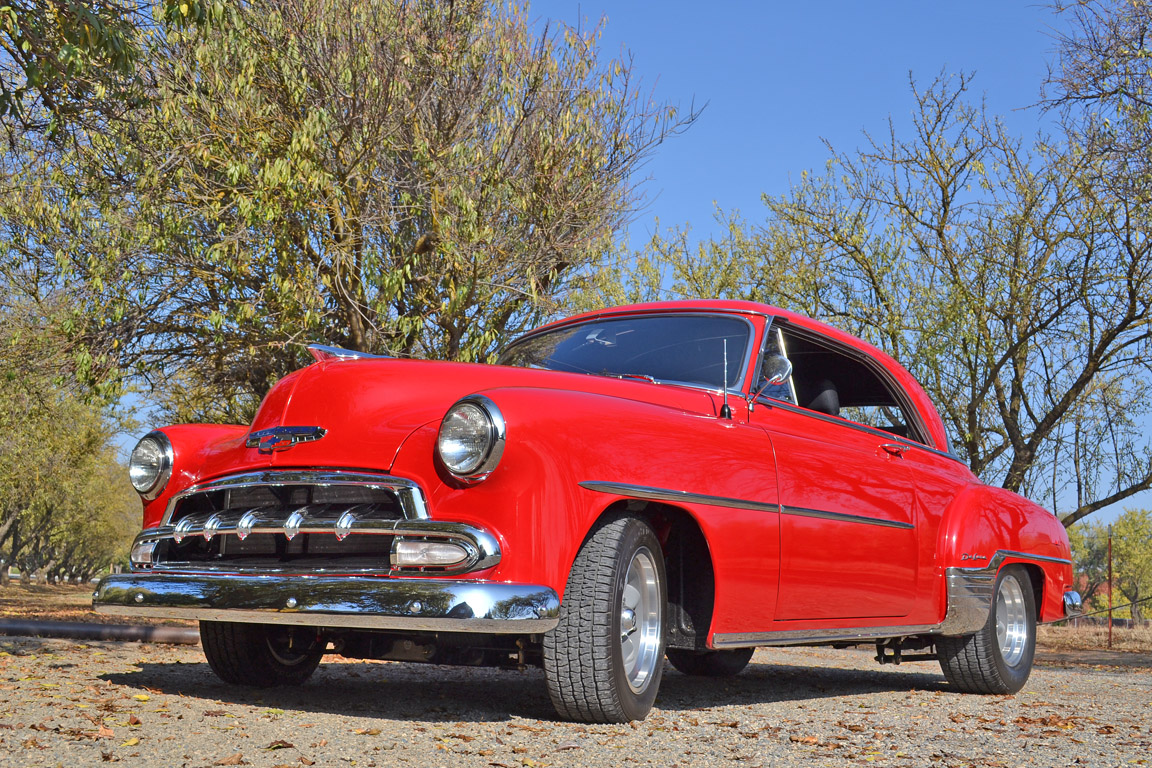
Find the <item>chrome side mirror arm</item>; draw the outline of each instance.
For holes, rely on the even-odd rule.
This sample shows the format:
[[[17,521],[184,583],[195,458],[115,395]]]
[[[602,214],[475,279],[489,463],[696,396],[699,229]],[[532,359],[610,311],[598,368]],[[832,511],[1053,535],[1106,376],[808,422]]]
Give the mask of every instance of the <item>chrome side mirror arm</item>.
[[[768,375],[760,386],[749,394],[747,400],[747,407],[750,414],[754,409],[754,402],[768,387],[782,384],[790,378],[793,370],[792,362],[782,355],[773,355],[765,359],[762,371]]]

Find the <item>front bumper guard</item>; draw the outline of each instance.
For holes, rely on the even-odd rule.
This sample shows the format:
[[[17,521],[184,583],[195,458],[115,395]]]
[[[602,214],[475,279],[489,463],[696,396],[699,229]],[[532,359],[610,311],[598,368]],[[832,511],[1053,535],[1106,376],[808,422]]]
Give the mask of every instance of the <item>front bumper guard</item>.
[[[282,575],[243,575],[136,573],[104,576],[93,594],[93,607],[100,614],[340,628],[509,634],[537,634],[549,631],[558,624],[559,600],[554,590],[545,586],[464,580]]]

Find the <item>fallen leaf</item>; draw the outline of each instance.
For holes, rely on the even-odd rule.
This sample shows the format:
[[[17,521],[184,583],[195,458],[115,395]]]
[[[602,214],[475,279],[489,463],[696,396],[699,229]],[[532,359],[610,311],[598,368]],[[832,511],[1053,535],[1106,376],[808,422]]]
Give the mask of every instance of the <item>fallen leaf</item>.
[[[206,717],[221,717],[227,715],[226,711],[222,710],[207,710],[202,713]]]
[[[151,697],[146,694],[137,694],[132,697],[135,700],[143,702],[149,701]]]
[[[294,748],[294,745],[284,740],[276,740],[267,745],[264,749],[269,750],[276,750],[290,748]]]
[[[582,748],[580,744],[575,742],[569,742],[558,745],[554,751],[563,751]]]
[[[120,745],[122,747],[130,747],[138,745],[140,742],[140,738],[134,737],[127,740]]]
[[[359,729],[355,729],[353,732],[359,735],[364,735],[375,736],[381,734],[381,729],[375,728],[365,729],[361,728]]]
[[[112,738],[114,734],[113,730],[105,726],[101,725],[97,732],[97,738]]]
[[[131,726],[138,726],[142,724],[142,722],[135,714],[129,716],[128,724]]]
[[[238,752],[227,757],[222,758],[214,762],[213,765],[222,766],[228,766],[243,765],[248,764],[243,759],[243,753]]]
[[[807,736],[803,737],[797,736],[790,736],[790,741],[796,743],[800,743],[812,745],[819,743],[817,737],[813,736]]]
[[[305,756],[301,755],[299,758],[300,763],[306,766],[311,766],[315,764],[315,761],[310,759]]]

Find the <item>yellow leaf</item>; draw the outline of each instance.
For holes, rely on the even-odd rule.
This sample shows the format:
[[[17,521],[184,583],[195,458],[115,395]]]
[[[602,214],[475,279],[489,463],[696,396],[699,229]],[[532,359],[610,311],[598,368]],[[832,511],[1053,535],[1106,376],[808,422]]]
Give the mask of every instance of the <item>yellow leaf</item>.
[[[138,745],[140,742],[140,738],[134,737],[129,739],[121,744],[122,747],[130,747]]]
[[[150,700],[150,696],[146,694],[138,694],[131,697],[134,699],[142,702]]]

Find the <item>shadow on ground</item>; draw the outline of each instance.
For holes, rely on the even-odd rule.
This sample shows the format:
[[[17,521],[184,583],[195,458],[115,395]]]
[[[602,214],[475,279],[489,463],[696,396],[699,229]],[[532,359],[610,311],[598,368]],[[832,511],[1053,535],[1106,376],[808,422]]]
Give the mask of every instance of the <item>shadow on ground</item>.
[[[513,670],[449,667],[401,663],[324,663],[309,682],[297,688],[254,689],[231,686],[217,680],[206,663],[180,664],[142,663],[135,672],[102,674],[101,678],[114,684],[198,698],[218,709],[219,703],[399,720],[494,722],[516,717],[545,720],[556,720],[541,669]],[[948,689],[941,676],[913,670],[864,670],[754,663],[738,677],[722,679],[687,677],[667,666],[656,706],[665,711],[698,711],[720,706],[799,701],[880,692]]]

